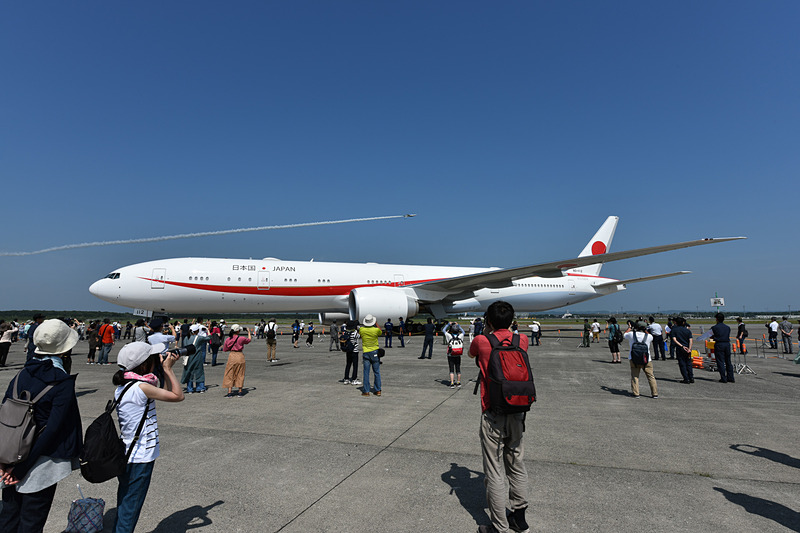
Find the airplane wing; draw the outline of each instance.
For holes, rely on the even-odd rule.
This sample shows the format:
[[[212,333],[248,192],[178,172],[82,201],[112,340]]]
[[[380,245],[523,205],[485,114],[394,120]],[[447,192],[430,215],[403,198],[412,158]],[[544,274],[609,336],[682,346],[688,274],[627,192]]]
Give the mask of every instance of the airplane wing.
[[[600,284],[592,285],[596,289],[601,289],[605,287],[609,287],[654,280],[692,273],[689,271],[680,271],[671,273],[644,277],[605,282]]]
[[[448,293],[458,293],[486,288],[501,288],[509,286],[513,280],[537,276],[548,278],[562,277],[564,270],[572,269],[594,264],[610,262],[685,248],[742,239],[747,237],[730,237],[728,238],[710,238],[625,251],[601,254],[512,268],[492,270],[485,272],[410,285],[413,288]]]

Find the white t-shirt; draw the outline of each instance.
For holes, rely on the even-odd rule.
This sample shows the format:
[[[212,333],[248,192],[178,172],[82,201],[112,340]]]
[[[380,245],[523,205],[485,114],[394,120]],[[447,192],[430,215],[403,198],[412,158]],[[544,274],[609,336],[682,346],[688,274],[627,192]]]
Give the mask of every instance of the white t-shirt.
[[[658,336],[663,334],[663,330],[661,325],[656,322],[652,322],[648,327],[648,329],[652,335],[657,336]]]
[[[636,340],[640,342],[644,341],[646,343],[648,350],[648,360],[650,360],[651,350],[650,350],[653,339],[653,336],[648,333],[641,332],[637,331],[637,332],[630,331],[624,334],[624,339],[628,341],[629,345],[628,356],[629,361],[631,358],[631,351],[633,342],[633,336],[636,332]],[[643,339],[643,335],[647,337]]]
[[[594,333],[599,333],[600,331],[600,324],[597,322],[593,322],[591,325],[591,331]]]
[[[125,394],[117,408],[117,412],[123,441],[127,450],[133,440],[135,434],[144,412],[145,408],[148,404],[148,399],[140,387],[141,381],[132,386]],[[155,406],[155,401],[149,401],[148,414],[140,435],[139,439],[130,456],[129,463],[146,463],[154,461],[160,454],[158,427]],[[126,386],[122,385],[116,388],[115,397],[119,396]]]
[[[779,329],[779,325],[777,321],[772,321],[769,325],[771,331],[777,333],[778,329]]]

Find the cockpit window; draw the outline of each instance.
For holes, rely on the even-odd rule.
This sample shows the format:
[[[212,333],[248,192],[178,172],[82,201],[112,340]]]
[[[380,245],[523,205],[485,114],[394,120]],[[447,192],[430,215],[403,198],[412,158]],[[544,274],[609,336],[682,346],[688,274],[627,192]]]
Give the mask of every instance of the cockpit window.
[[[112,273],[111,273],[106,276],[107,279],[117,279],[120,277],[120,273],[116,272]]]

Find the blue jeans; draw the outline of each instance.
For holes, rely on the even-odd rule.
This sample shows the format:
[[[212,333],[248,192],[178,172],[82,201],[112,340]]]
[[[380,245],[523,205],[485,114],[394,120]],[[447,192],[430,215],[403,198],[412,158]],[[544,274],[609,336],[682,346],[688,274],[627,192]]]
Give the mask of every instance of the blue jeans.
[[[100,352],[98,359],[98,364],[108,364],[108,358],[113,345],[112,343],[103,343]]]
[[[119,483],[117,494],[117,513],[113,533],[133,533],[137,523],[149,487],[154,465],[154,461],[147,463],[128,463],[125,473],[118,477]]]
[[[380,361],[377,354],[377,350],[375,351],[367,352],[363,354],[363,372],[364,376],[363,381],[363,388],[364,392],[371,392],[369,379],[370,375],[370,367],[374,374],[374,379],[375,391],[381,391]]]

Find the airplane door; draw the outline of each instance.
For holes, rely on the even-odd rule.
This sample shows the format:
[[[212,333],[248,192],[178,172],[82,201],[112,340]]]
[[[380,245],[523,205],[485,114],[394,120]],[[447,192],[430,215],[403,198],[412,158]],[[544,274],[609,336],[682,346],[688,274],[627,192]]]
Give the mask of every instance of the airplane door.
[[[162,289],[165,287],[166,269],[162,268],[154,268],[152,273],[151,288],[154,289]]]
[[[270,290],[270,275],[269,271],[258,271],[258,283],[257,288],[260,290]]]
[[[568,279],[569,294],[573,296],[576,292],[575,285],[575,281],[572,279]]]
[[[401,274],[395,274],[394,277],[394,282],[395,286],[404,286],[404,276]]]

